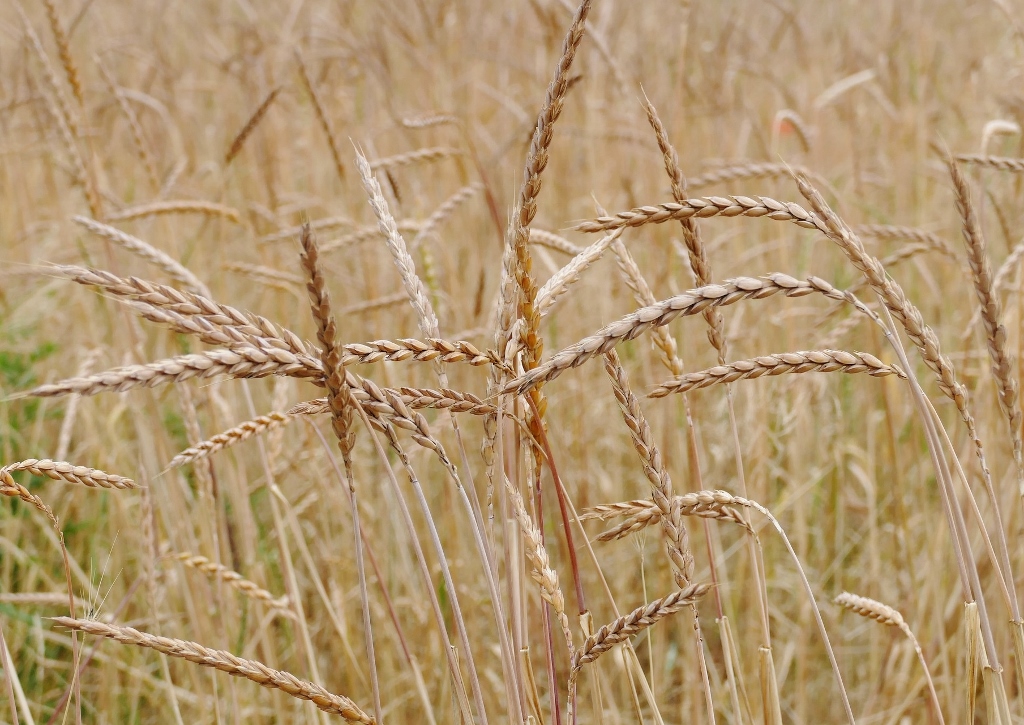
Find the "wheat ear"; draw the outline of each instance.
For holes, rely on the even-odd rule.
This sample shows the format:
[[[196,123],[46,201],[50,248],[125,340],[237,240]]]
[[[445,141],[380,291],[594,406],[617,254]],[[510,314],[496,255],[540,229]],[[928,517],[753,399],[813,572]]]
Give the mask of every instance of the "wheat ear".
[[[77,631],[114,640],[125,644],[152,649],[172,657],[181,658],[199,665],[212,668],[231,675],[248,679],[266,688],[280,690],[293,697],[313,702],[317,707],[327,713],[339,715],[348,721],[365,725],[374,725],[377,721],[365,713],[349,698],[333,694],[316,684],[299,679],[290,673],[273,669],[257,661],[245,659],[226,651],[208,648],[195,642],[158,636],[139,631],[134,628],[102,623],[94,620],[83,620],[66,617],[57,617],[52,620],[56,625]]]
[[[80,107],[84,105],[82,86],[78,70],[70,51],[69,39],[61,23],[53,0],[43,0],[44,5],[51,30],[58,48],[58,53],[70,87]]]
[[[255,436],[285,426],[296,418],[295,414],[272,412],[240,424],[188,448],[175,456],[168,464],[168,468],[175,468],[208,456]]]
[[[276,610],[280,610],[287,615],[294,616],[287,596],[277,597],[253,582],[245,578],[237,572],[210,560],[206,557],[186,552],[177,552],[168,556],[178,561],[187,567],[199,571],[212,578],[219,579],[251,599],[259,601]]]
[[[59,480],[95,488],[120,489],[136,488],[135,482],[131,479],[86,467],[73,465],[67,462],[44,459],[27,459],[22,461],[4,466],[0,470],[0,479],[6,478],[11,472],[20,471],[26,471],[35,475],[44,476],[54,480]]]
[[[878,318],[853,296],[837,289],[824,280],[813,276],[802,282],[785,274],[775,273],[758,278],[742,277],[688,291],[634,312],[555,354],[541,366],[506,383],[501,392],[519,395],[541,381],[550,381],[572,367],[577,367],[593,357],[608,352],[621,341],[633,339],[653,328],[665,325],[678,317],[696,314],[711,306],[725,306],[743,300],[759,300],[781,293],[788,297],[799,297],[811,294],[821,294],[831,299],[849,302],[873,319]]]
[[[809,372],[839,372],[849,374],[866,373],[874,377],[893,375],[903,378],[907,376],[896,366],[886,365],[872,355],[865,353],[830,350],[815,350],[773,354],[717,366],[703,371],[685,374],[661,383],[648,393],[648,397],[659,398],[676,393],[681,393],[739,380],[755,379],[765,375],[798,374]]]
[[[295,56],[302,81],[312,101],[317,118],[328,142],[337,173],[342,182],[345,177],[345,169],[336,139],[335,133],[322,100],[310,76],[300,51],[296,48]]]
[[[955,161],[963,163],[981,166],[1007,172],[1018,173],[1024,173],[1024,159],[1016,158],[993,156],[978,154],[962,154],[955,156]]]
[[[834,603],[847,609],[861,616],[869,618],[886,625],[895,627],[900,630],[912,645],[924,670],[933,708],[940,725],[944,725],[944,719],[939,701],[928,665],[919,642],[899,611],[879,601],[846,592],[843,592],[834,598]]]
[[[418,164],[434,162],[461,155],[463,152],[459,149],[447,147],[429,147],[378,159],[369,164],[372,171],[387,171],[391,169]]]
[[[73,221],[99,237],[109,240],[155,265],[189,290],[205,297],[211,297],[208,287],[193,272],[161,250],[134,236],[108,225],[86,217],[75,215]]]
[[[200,200],[167,200],[132,206],[107,216],[109,221],[125,221],[151,217],[175,214],[199,214],[207,216],[224,218],[237,224],[242,223],[240,214],[237,209],[215,202]]]
[[[225,165],[230,164],[233,159],[239,154],[246,141],[266,114],[283,87],[279,86],[271,90],[267,95],[232,141],[226,154],[224,160]]]

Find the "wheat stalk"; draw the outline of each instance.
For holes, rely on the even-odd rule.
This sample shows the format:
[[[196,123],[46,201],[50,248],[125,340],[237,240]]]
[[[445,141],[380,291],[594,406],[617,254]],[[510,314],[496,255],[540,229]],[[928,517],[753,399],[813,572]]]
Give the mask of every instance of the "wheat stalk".
[[[79,74],[70,51],[69,39],[59,19],[53,0],[43,0],[44,5],[51,30],[58,48],[58,53],[70,87],[80,107],[84,105],[82,86]]]
[[[935,251],[950,259],[959,263],[959,257],[953,248],[941,237],[931,232],[914,227],[890,225],[870,224],[852,226],[852,231],[859,236],[873,238],[881,240],[904,240],[917,243]]]
[[[537,294],[536,307],[541,317],[546,316],[559,298],[568,292],[571,287],[578,281],[582,273],[602,256],[607,249],[621,236],[622,230],[616,230],[592,244],[573,257],[570,261],[556,272],[541,288]]]
[[[374,725],[377,721],[365,713],[349,698],[331,693],[318,685],[298,678],[290,673],[273,669],[258,661],[241,658],[229,652],[205,647],[195,642],[153,635],[128,627],[66,617],[56,617],[52,621],[58,626],[131,645],[152,649],[172,657],[181,658],[204,667],[209,667],[231,675],[244,678],[270,689],[277,689],[295,698],[310,701],[324,712],[339,715],[350,722]]]
[[[464,202],[484,188],[483,183],[474,183],[462,187],[453,194],[441,205],[434,211],[420,227],[409,246],[411,250],[416,250],[425,238],[432,233]]]
[[[138,117],[121,88],[101,62],[98,56],[94,56],[94,60],[117,103],[122,113],[128,121],[134,145],[139,156],[143,163],[152,186],[155,189],[160,189],[159,177],[148,146],[146,142],[145,135]]]
[[[347,217],[328,217],[310,221],[303,225],[290,227],[286,228],[274,233],[260,237],[257,241],[263,243],[291,240],[300,235],[304,226],[308,225],[311,230],[317,232],[340,227],[348,227],[353,226],[352,220]]]
[[[799,374],[809,372],[840,372],[848,374],[866,373],[874,377],[893,375],[906,379],[902,370],[895,366],[886,365],[872,355],[865,353],[830,350],[816,350],[773,354],[717,366],[703,371],[685,374],[661,383],[648,393],[648,397],[659,398],[669,395],[736,381],[790,373]]]

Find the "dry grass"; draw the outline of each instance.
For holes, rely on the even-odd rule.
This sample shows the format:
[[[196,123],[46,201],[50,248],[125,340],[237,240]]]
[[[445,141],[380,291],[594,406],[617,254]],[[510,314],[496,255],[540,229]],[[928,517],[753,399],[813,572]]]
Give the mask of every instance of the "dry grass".
[[[1014,723],[1024,718],[1024,624],[1016,589],[1024,528],[1021,390],[1024,318],[1021,49],[1024,34],[1011,3],[836,3],[809,13],[795,4],[525,2],[137,3],[129,13],[105,3],[48,1],[0,6],[0,223],[5,279],[0,301],[0,699],[4,722],[360,723],[804,723]]]

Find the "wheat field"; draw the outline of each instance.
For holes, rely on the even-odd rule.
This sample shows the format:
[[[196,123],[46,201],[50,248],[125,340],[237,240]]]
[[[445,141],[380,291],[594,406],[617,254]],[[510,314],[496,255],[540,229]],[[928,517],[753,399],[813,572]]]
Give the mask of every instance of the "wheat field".
[[[990,723],[1024,723],[1024,624],[1015,581],[1024,567],[1024,452],[1019,388],[1024,354],[1024,134],[1024,11],[1019,2],[612,2],[608,0],[208,2],[14,0],[0,5],[0,693],[2,723],[688,723]]]

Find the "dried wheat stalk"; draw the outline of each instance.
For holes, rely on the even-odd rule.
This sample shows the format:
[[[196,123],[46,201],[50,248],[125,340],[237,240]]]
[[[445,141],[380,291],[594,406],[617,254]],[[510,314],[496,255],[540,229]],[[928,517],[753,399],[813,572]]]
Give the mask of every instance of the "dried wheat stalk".
[[[0,602],[9,604],[20,605],[62,606],[67,608],[68,602],[68,597],[66,593],[58,592],[19,592],[17,593],[0,593]],[[88,612],[91,606],[89,602],[75,596],[75,607]]]
[[[290,413],[271,412],[240,424],[234,427],[192,446],[178,454],[169,462],[168,467],[175,468],[208,456],[255,436],[282,427],[293,421],[298,416]],[[323,398],[325,406],[327,400]]]
[[[456,156],[460,156],[463,152],[459,149],[447,147],[433,147],[420,149],[375,160],[369,164],[371,171],[382,171],[417,164],[434,162]]]
[[[106,217],[111,221],[125,221],[156,216],[175,214],[193,213],[224,218],[237,224],[241,224],[241,217],[237,209],[214,202],[199,200],[169,200],[155,202],[129,207]]]
[[[375,725],[375,720],[364,712],[347,697],[333,694],[316,684],[302,680],[287,672],[275,670],[259,662],[242,658],[225,651],[208,648],[194,642],[157,636],[126,627],[89,620],[59,617],[52,619],[56,625],[135,646],[149,648],[170,656],[184,659],[201,666],[213,668],[231,675],[248,679],[266,688],[280,690],[293,697],[313,702],[317,707],[327,713],[340,715],[348,721],[365,725]]]
[[[317,118],[328,142],[334,164],[340,180],[344,181],[345,175],[345,169],[336,139],[335,133],[322,100],[310,76],[300,51],[296,48],[294,53],[303,83],[313,103]]]
[[[962,231],[973,281],[986,333],[986,340],[1000,406],[1008,422],[1017,472],[1019,488],[1024,492],[1024,442],[1021,435],[1022,412],[1019,404],[1014,361],[1007,347],[1007,331],[1001,323],[1001,305],[994,288],[992,271],[979,221],[971,199],[970,189],[957,164],[949,159],[948,166],[955,190],[957,207],[963,221]]]
[[[65,462],[46,459],[28,459],[4,466],[0,470],[0,479],[6,479],[12,471],[26,471],[35,475],[44,476],[54,480],[60,480],[89,487],[113,489],[128,489],[137,487],[135,482],[130,479],[91,468],[75,465]]]
[[[691,583],[695,561],[689,545],[689,537],[680,507],[676,505],[671,478],[665,466],[649,425],[639,405],[639,401],[630,388],[628,378],[614,349],[605,354],[605,370],[611,380],[614,393],[624,420],[629,430],[633,444],[643,464],[644,472],[652,487],[653,499],[661,514],[660,520],[665,542],[666,554],[672,566],[675,583],[681,590]]]
[[[363,343],[352,343],[342,346],[341,366],[372,363],[383,361],[412,361],[423,362],[438,361],[448,363],[463,363],[475,366],[497,364],[497,357],[490,352],[484,353],[470,343],[463,341],[451,341],[435,338],[420,340],[409,338],[396,340],[380,340]]]
[[[956,161],[968,164],[981,166],[1014,173],[1020,173],[1024,172],[1024,159],[984,155],[978,154],[964,154],[955,156]]]
[[[292,614],[290,603],[287,596],[277,597],[253,582],[245,578],[237,572],[210,560],[206,557],[186,552],[177,552],[168,556],[180,562],[185,566],[199,571],[212,578],[219,579],[251,599],[260,601],[273,609],[282,611],[287,614]]]
[[[510,381],[502,388],[501,393],[520,395],[540,381],[550,381],[569,368],[576,367],[593,357],[609,351],[621,341],[633,339],[653,328],[665,325],[678,317],[696,314],[711,306],[723,306],[747,299],[762,299],[781,293],[788,297],[800,297],[809,294],[821,294],[831,299],[850,302],[870,316],[875,317],[863,304],[819,278],[813,277],[803,282],[784,274],[775,273],[758,278],[742,277],[692,290],[640,309],[557,353],[541,366]]]
[[[72,217],[73,221],[98,236],[111,241],[147,260],[165,272],[173,279],[185,286],[189,290],[205,297],[210,297],[210,293],[206,285],[189,269],[162,251],[140,239],[108,225],[86,217],[76,215]]]
[[[894,375],[905,379],[905,373],[897,367],[884,364],[872,355],[865,353],[830,350],[815,350],[773,354],[717,366],[703,371],[685,374],[659,384],[647,396],[653,398],[660,398],[669,395],[736,381],[790,373],[821,372],[840,372],[848,374],[866,373],[874,377]]]
[[[236,157],[241,150],[245,142],[269,110],[272,104],[282,89],[281,85],[272,89],[268,94],[246,123],[232,141],[226,154],[224,160],[225,165],[230,164],[232,160]]]

